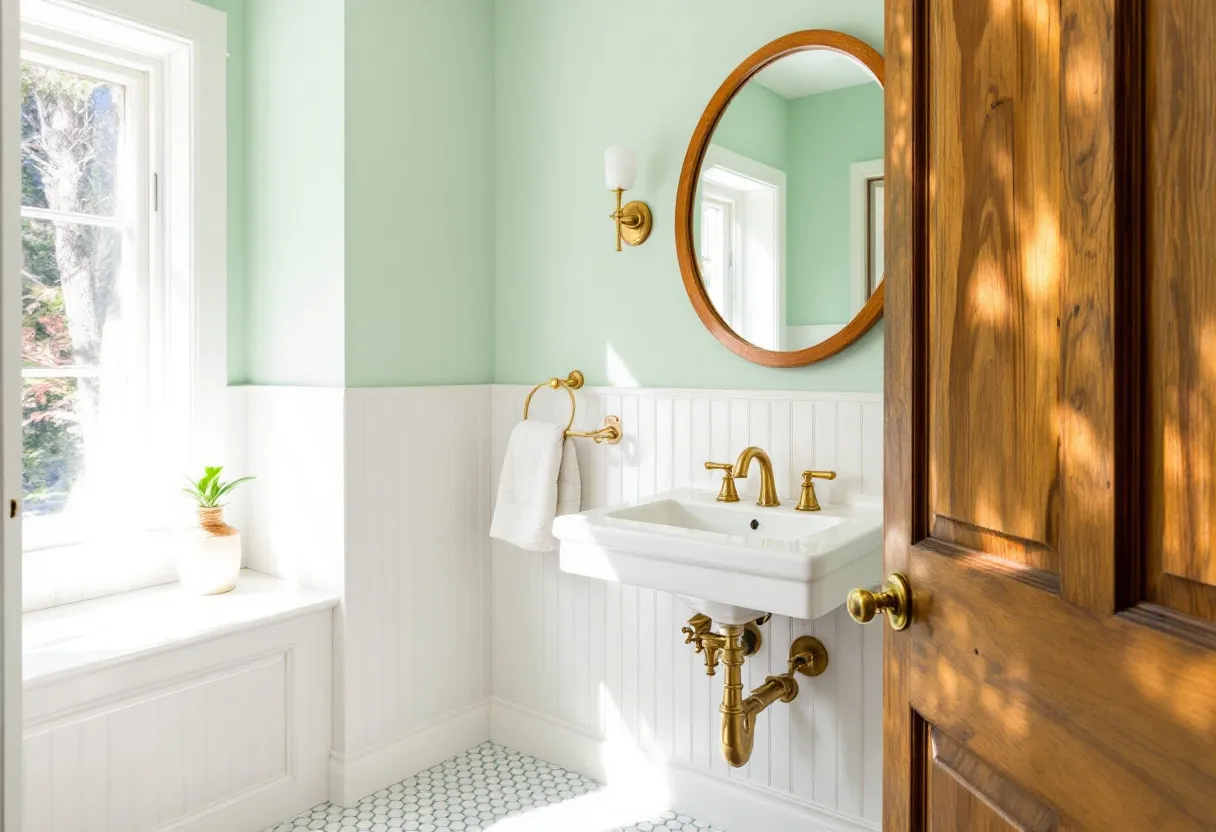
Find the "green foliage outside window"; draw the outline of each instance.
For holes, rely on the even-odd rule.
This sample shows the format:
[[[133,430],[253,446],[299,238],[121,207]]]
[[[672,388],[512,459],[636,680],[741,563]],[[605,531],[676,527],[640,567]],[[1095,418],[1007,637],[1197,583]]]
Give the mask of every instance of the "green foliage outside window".
[[[98,410],[102,330],[116,302],[114,280],[121,257],[121,231],[92,225],[32,218],[23,220],[22,367],[48,369],[48,375],[26,377],[23,392],[23,493],[27,514],[53,513],[63,508],[73,484],[82,473],[87,434]],[[37,64],[22,64],[22,206],[112,217],[116,206],[116,174],[122,115],[121,87]],[[55,375],[55,368],[94,368],[94,374]]]

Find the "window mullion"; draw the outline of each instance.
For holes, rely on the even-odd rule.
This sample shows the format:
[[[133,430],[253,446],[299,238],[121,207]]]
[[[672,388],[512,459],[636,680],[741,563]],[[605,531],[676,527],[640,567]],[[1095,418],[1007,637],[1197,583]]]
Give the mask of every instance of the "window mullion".
[[[24,219],[43,220],[55,222],[63,222],[115,229],[125,231],[131,229],[131,223],[118,218],[26,206],[22,206],[20,216]]]

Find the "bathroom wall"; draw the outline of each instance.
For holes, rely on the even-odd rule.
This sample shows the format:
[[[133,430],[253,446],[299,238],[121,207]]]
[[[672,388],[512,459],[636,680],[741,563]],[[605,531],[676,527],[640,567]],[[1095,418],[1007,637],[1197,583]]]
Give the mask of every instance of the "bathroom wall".
[[[791,152],[788,170],[788,271],[792,278],[787,286],[787,322],[793,325],[846,323],[851,317],[850,165],[883,157],[883,89],[872,83],[811,95],[789,102],[790,146],[804,148],[806,152]]]
[[[488,738],[489,656],[489,388],[485,385],[361,388],[246,386],[230,390],[230,403],[247,425],[241,470],[256,471],[259,479],[248,487],[243,527],[248,567],[337,593],[343,600],[335,616],[333,748],[330,761],[330,795],[336,801],[356,800]]]
[[[485,383],[492,379],[493,321],[493,11],[493,0],[434,2],[422,0],[346,0],[346,130],[346,385],[352,387]]]
[[[493,242],[493,2],[488,0],[435,3],[423,0],[258,0],[247,7],[248,272],[246,310],[248,385],[233,388],[231,396],[247,427],[240,469],[258,475],[246,498],[247,562],[251,567],[340,593],[334,638],[335,710],[330,789],[334,800],[357,799],[488,737],[488,542],[488,388],[492,372]]]
[[[712,143],[787,173],[789,169],[791,147],[797,147],[789,130],[789,102],[778,94],[757,83],[748,83],[736,94],[713,132]]]
[[[556,0],[463,0],[459,3],[308,0],[257,0],[246,9],[246,367],[253,386],[233,389],[247,424],[244,470],[258,475],[247,505],[248,565],[343,593],[335,626],[335,733],[330,790],[336,798],[363,795],[490,735],[490,702],[593,735],[620,706],[625,727],[649,726],[649,744],[689,771],[728,779],[756,801],[774,793],[800,811],[872,821],[878,796],[877,636],[847,624],[839,612],[818,622],[773,621],[771,638],[812,631],[827,642],[840,672],[811,684],[811,695],[761,729],[768,747],[745,772],[726,772],[712,754],[717,729],[708,682],[683,674],[684,647],[673,642],[684,610],[668,596],[561,577],[549,557],[489,549],[489,503],[505,436],[531,383],[579,367],[593,384],[646,388],[580,392],[580,424],[596,424],[597,407],[621,413],[627,438],[617,449],[581,443],[591,506],[694,480],[702,454],[730,455],[751,440],[768,446],[788,482],[797,466],[836,464],[858,493],[877,494],[881,471],[881,327],[836,359],[802,370],[771,371],[736,359],[704,331],[687,301],[675,260],[671,223],[676,181],[689,133],[714,89],[739,60],[769,39],[797,28],[838,27],[880,46],[882,2],[771,0],[761,14],[731,0],[675,0],[630,9]],[[635,145],[644,155],[637,195],[655,209],[656,230],[646,246],[615,254],[602,175],[602,149],[613,141]],[[604,676],[565,661],[585,648],[609,657]],[[527,648],[504,642],[517,624],[536,636]]]
[[[229,29],[239,29],[231,61],[233,131],[244,130],[242,150],[229,174],[234,178],[232,221],[241,229],[230,252],[231,382],[365,387],[489,382],[492,375],[493,299],[493,2],[485,0],[443,4],[405,0],[258,0],[210,0],[230,13]]]
[[[711,679],[678,630],[693,612],[671,594],[560,573],[556,554],[527,553],[499,541],[492,542],[494,735],[515,743],[539,743],[521,750],[552,757],[568,754],[588,736],[632,744],[667,765],[659,776],[674,780],[684,771],[716,778],[693,799],[721,788],[721,778],[749,787],[738,799],[776,806],[788,820],[779,826],[751,820],[751,829],[820,829],[831,818],[841,830],[877,826],[881,809],[881,628],[856,625],[842,607],[814,622],[775,617],[765,626],[766,645],[746,669],[748,689],[769,673],[784,672],[790,640],[804,634],[816,635],[829,650],[830,666],[824,675],[801,682],[801,694],[792,704],[772,707],[758,718],[755,751],[748,767],[729,769],[719,752],[721,675]],[[625,439],[617,447],[578,441],[585,508],[615,505],[684,485],[716,490],[720,476],[703,468],[704,460],[729,460],[750,443],[770,451],[781,497],[796,498],[803,468],[837,469],[840,477],[817,487],[823,502],[879,501],[882,487],[882,403],[877,394],[757,393],[705,390],[586,388],[579,393],[579,426],[597,425],[608,412],[622,417]],[[491,425],[495,481],[505,445],[528,387],[497,384],[493,389]],[[549,396],[533,404],[539,417],[560,418],[566,397]],[[684,806],[706,820],[740,831],[700,806]],[[546,742],[538,725],[558,739]],[[740,493],[754,493],[754,481]]]
[[[244,191],[246,179],[245,156],[245,16],[246,0],[200,0],[203,4],[227,13],[227,93],[228,231],[228,378],[230,383],[240,383],[247,378],[245,342],[245,240],[246,228]]]
[[[578,366],[592,384],[783,390],[881,391],[881,324],[854,347],[827,361],[799,370],[773,370],[752,365],[723,349],[701,324],[688,301],[676,261],[672,223],[676,186],[688,139],[709,98],[738,62],[772,38],[803,28],[831,28],[851,33],[882,50],[883,0],[767,0],[762,4],[720,0],[677,0],[628,6],[546,0],[501,0],[495,5],[496,287],[495,380],[500,383],[531,383]],[[636,146],[642,155],[639,180],[631,196],[648,201],[655,214],[655,229],[646,245],[617,254],[613,249],[609,194],[603,189],[603,148],[615,142]]]
[[[246,245],[245,342],[248,382],[264,384],[342,386],[345,372],[344,268],[345,240],[343,84],[344,70],[344,3],[340,0],[257,0],[246,7]]]

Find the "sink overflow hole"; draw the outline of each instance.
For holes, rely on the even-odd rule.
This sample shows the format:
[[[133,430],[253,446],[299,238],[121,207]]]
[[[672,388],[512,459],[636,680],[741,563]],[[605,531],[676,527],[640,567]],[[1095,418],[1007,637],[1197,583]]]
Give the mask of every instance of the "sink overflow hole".
[[[759,520],[753,519],[750,523],[750,528],[753,530],[757,530],[760,525]]]

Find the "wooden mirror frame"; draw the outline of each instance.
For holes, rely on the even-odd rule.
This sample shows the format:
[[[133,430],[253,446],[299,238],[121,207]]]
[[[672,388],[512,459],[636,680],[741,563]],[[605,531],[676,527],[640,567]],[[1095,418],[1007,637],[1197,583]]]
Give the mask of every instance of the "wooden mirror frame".
[[[697,180],[713,133],[731,101],[749,80],[766,66],[790,54],[811,49],[826,49],[851,57],[863,64],[884,89],[884,59],[878,52],[858,38],[832,30],[804,30],[783,36],[762,47],[747,58],[729,75],[711,99],[692,135],[679,180],[675,209],[677,254],[686,291],[702,323],[729,350],[751,362],[770,367],[802,367],[836,354],[855,342],[882,316],[885,293],[885,276],[858,313],[839,332],[811,347],[794,351],[773,351],[756,346],[735,333],[716,310],[702,283],[693,234],[693,211]]]

